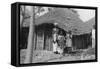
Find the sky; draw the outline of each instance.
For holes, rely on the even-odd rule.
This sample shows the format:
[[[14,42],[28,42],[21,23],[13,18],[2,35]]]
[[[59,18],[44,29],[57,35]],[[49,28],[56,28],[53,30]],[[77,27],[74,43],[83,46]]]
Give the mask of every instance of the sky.
[[[95,15],[95,10],[85,9],[74,9],[77,10],[81,20],[85,22],[94,17]]]

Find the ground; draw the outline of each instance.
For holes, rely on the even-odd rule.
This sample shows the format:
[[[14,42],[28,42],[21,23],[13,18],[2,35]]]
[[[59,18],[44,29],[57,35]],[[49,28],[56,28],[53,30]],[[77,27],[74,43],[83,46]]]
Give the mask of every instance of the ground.
[[[33,63],[44,62],[51,62],[64,61],[71,61],[84,60],[88,60],[95,59],[95,49],[94,48],[90,48],[90,49],[79,50],[75,53],[76,52],[73,52],[69,54],[66,53],[63,57],[63,55],[55,54],[51,51],[41,50],[42,51],[37,50],[39,51],[34,51],[33,56]],[[21,63],[24,63],[25,57],[25,55],[26,49],[23,49],[19,52],[21,52],[20,59],[21,57]]]

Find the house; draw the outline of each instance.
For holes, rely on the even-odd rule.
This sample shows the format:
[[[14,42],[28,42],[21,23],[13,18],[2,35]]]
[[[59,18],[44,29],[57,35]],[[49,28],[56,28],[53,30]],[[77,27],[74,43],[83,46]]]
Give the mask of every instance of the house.
[[[34,34],[35,38],[33,39],[35,44],[34,45],[34,49],[37,50],[47,50],[52,51],[52,30],[55,26],[54,25],[55,22],[58,23],[58,28],[64,32],[66,32],[70,30],[72,31],[72,35],[74,36],[74,35],[76,36],[72,38],[73,42],[73,46],[76,46],[78,48],[87,48],[87,45],[83,43],[87,43],[87,41],[85,42],[83,41],[88,40],[88,35],[83,35],[84,33],[86,34],[87,32],[82,31],[81,27],[83,27],[80,25],[83,25],[83,21],[80,19],[78,14],[76,13],[78,12],[73,12],[72,9],[68,8],[56,8],[54,9],[53,10],[48,12],[43,15],[36,18],[35,19],[35,32]],[[29,31],[28,32],[29,28],[30,20],[29,18],[25,20],[22,27],[23,27],[22,30],[26,29],[26,31],[24,31],[24,32],[28,33]],[[24,46],[24,44],[27,45],[27,39],[28,35],[23,34],[23,33],[22,31],[22,33],[24,37],[22,38],[22,43],[23,45],[21,46]],[[23,42],[26,42],[26,44],[24,43]],[[26,46],[25,48],[27,48]]]

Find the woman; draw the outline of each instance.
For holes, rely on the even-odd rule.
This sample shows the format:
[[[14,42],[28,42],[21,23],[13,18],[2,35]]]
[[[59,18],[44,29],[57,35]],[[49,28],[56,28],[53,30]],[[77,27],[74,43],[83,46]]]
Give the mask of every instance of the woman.
[[[57,40],[57,35],[58,37],[57,30],[58,32],[57,28],[54,28],[53,31],[53,52],[57,54],[58,53],[57,50],[58,45]]]
[[[58,49],[59,54],[63,54],[63,50],[65,46],[65,38],[62,32],[60,32],[60,34],[58,35],[58,39],[57,43],[58,41],[58,46],[57,51]]]

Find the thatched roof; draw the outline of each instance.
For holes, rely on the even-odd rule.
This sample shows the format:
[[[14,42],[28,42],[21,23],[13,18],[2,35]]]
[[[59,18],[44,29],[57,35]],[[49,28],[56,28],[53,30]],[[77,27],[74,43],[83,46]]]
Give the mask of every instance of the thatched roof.
[[[72,12],[70,9],[56,8],[56,9],[47,13],[46,14],[35,19],[35,25],[38,25],[44,23],[53,23],[57,22],[59,27],[65,30],[66,31],[71,30],[74,35],[79,35],[85,33],[88,33],[86,32],[85,31],[88,30],[83,28],[85,27],[81,27],[86,23],[82,23],[84,22],[79,18],[77,13]],[[30,22],[30,20],[28,19],[26,19],[23,25],[24,26],[29,26]],[[84,33],[83,31],[83,30],[85,30]]]
[[[96,17],[92,18],[81,25],[81,29],[80,29],[82,33],[86,32],[84,33],[90,33],[92,31],[93,27],[95,24],[95,18]]]

